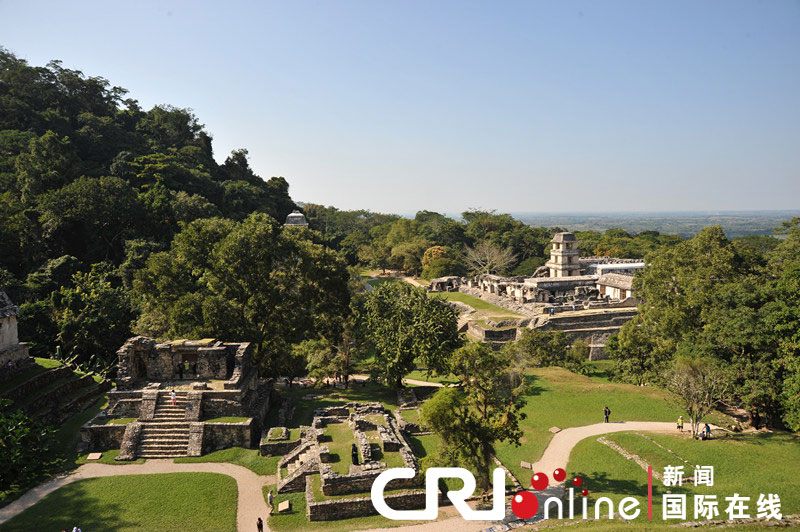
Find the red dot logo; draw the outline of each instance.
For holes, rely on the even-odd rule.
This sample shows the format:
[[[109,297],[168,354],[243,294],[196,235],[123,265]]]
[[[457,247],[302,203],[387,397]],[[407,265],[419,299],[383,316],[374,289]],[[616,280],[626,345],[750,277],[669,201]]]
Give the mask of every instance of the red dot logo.
[[[555,481],[560,482],[564,481],[566,477],[566,473],[564,469],[560,468],[556,469],[555,469],[553,473],[553,477]]]
[[[531,481],[531,485],[533,489],[539,491],[543,490],[547,488],[549,484],[549,480],[546,474],[542,473],[537,473],[532,476]]]
[[[573,483],[575,487],[580,487],[582,484],[582,480],[580,477],[576,477],[573,479]]]
[[[536,496],[532,493],[528,491],[520,491],[512,498],[511,507],[514,514],[521,519],[530,519],[537,513],[539,504]]]
[[[589,493],[590,492],[586,489],[584,489],[581,491],[581,495],[584,497],[587,497]]]

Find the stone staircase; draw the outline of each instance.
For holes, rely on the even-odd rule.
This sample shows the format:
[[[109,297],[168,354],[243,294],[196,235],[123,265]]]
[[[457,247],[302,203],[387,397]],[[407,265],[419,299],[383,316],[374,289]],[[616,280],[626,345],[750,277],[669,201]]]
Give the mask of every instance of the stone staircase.
[[[310,451],[305,451],[300,454],[297,459],[291,462],[287,466],[287,471],[290,476],[296,470],[302,467],[302,465],[306,463],[310,460],[311,456]]]
[[[190,424],[186,420],[186,414],[187,392],[176,392],[176,403],[173,407],[169,392],[159,392],[153,419],[146,421],[141,421],[141,438],[136,457],[149,459],[182,457],[188,455],[189,434]]]
[[[302,491],[305,486],[305,477],[318,472],[320,462],[319,453],[316,442],[310,439],[305,439],[298,447],[283,457],[278,464],[278,477],[277,492],[280,493]],[[281,478],[281,468],[286,466],[286,475]]]

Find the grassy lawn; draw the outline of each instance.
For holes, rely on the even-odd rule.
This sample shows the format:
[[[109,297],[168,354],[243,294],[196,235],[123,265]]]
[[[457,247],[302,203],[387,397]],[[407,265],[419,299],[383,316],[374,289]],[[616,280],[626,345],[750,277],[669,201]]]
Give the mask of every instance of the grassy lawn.
[[[245,417],[219,417],[215,418],[204,420],[204,422],[209,423],[241,423],[245,422],[251,418]]]
[[[79,455],[75,463],[81,465],[87,463],[101,463],[111,465],[118,465],[141,464],[145,462],[145,459],[141,458],[129,461],[116,461],[115,458],[119,455],[120,449],[110,449],[112,450],[103,451],[100,460],[88,460],[87,458],[90,453],[83,453]]]
[[[406,410],[401,410],[400,414],[403,419],[408,422],[418,424],[421,422],[420,413],[418,409],[408,409]]]
[[[281,457],[280,456],[268,457],[263,457],[258,454],[258,449],[247,449],[239,447],[233,447],[226,449],[220,450],[198,457],[182,457],[173,459],[175,463],[227,462],[242,466],[247,468],[259,475],[274,475],[276,472],[277,464]]]
[[[330,452],[331,458],[330,464],[334,473],[348,474],[351,461],[351,446],[355,443],[354,434],[347,423],[329,423],[324,430],[324,434],[330,439],[325,443],[328,447]]]
[[[377,425],[386,425],[386,421],[383,415],[381,414],[374,414],[370,415],[364,416],[366,420],[371,422]]]
[[[669,487],[671,493],[687,493],[687,517],[692,519],[692,499],[694,494],[716,494],[720,502],[720,518],[726,519],[724,497],[737,493],[751,497],[750,508],[754,518],[756,502],[760,493],[778,493],[782,503],[782,514],[787,515],[800,512],[800,493],[794,488],[800,475],[800,437],[788,434],[741,434],[701,441],[678,435],[648,434],[651,438],[690,462],[686,465],[676,457],[635,433],[620,433],[606,436],[630,452],[638,454],[657,471],[662,471],[665,465],[684,465],[685,477],[692,476],[695,465],[714,465],[714,487],[701,486],[695,487],[692,482],[684,482],[683,487]],[[646,523],[646,502],[647,476],[645,471],[635,463],[624,458],[594,438],[588,438],[579,443],[574,450],[567,469],[569,477],[581,476],[593,499],[606,495],[616,502],[626,495],[636,497],[644,509],[637,522]],[[654,524],[662,522],[661,496],[667,490],[661,482],[654,479]]]
[[[513,319],[522,317],[522,316],[508,309],[494,305],[483,300],[460,292],[436,292],[429,295],[432,297],[437,297],[445,300],[462,302],[468,305],[477,311],[482,311],[481,314],[485,317],[490,317],[504,319]]]
[[[97,420],[92,424],[99,425],[126,425],[131,422],[136,421],[137,418],[106,418],[103,420]]]
[[[497,456],[521,481],[530,476],[530,471],[520,468],[520,461],[537,462],[553,435],[547,430],[555,425],[562,428],[592,424],[601,422],[603,405],[608,405],[612,412],[611,421],[673,421],[683,412],[679,405],[669,393],[657,387],[647,386],[642,387],[628,384],[609,382],[603,373],[597,373],[592,376],[578,375],[560,367],[536,368],[529,376],[530,392],[523,412],[528,416],[520,423],[524,433],[519,448],[505,443],[497,445]],[[710,422],[725,423],[728,418],[717,412],[708,417]]]
[[[26,511],[0,526],[1,531],[46,530],[70,529],[76,525],[87,531],[113,530],[117,532],[140,530],[157,531],[212,530],[216,532],[236,532],[237,490],[236,480],[228,476],[210,473],[175,473],[97,478],[77,481],[50,494]]]
[[[51,359],[41,358],[34,358],[35,365],[22,371],[11,379],[7,381],[0,383],[0,394],[4,394],[19,385],[37,375],[58,367],[62,365],[60,361]]]
[[[385,277],[370,279],[366,281],[370,286],[376,287],[384,283],[391,283],[401,281],[401,278]]]
[[[455,375],[451,374],[442,376],[431,373],[429,377],[427,370],[418,368],[406,375],[404,378],[435,383],[440,383],[445,385],[458,383],[459,381]],[[412,387],[415,385],[410,385],[408,386]]]

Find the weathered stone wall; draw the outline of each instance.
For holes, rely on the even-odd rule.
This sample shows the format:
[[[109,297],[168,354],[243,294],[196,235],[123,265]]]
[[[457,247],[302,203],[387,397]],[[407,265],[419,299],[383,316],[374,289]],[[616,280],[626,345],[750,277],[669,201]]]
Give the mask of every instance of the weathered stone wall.
[[[374,515],[378,514],[369,496],[349,499],[339,499],[327,501],[314,501],[310,477],[306,477],[306,487],[305,494],[306,498],[307,516],[310,521],[320,521],[335,520]],[[424,490],[412,490],[405,493],[385,496],[385,500],[389,507],[398,510],[410,510],[424,508],[426,503]]]
[[[498,329],[487,329],[482,327],[475,322],[469,322],[468,327],[468,333],[474,337],[482,341],[503,342],[512,341],[516,340],[518,332],[518,328]]]
[[[121,461],[127,461],[134,460],[140,443],[142,427],[141,423],[137,422],[133,422],[126,426],[122,442],[120,446],[120,452],[116,460]]]
[[[321,467],[321,483],[323,493],[327,496],[369,492],[374,481],[385,469],[377,469],[342,475],[332,472],[329,467]],[[411,479],[394,479],[387,484],[386,490],[418,487],[419,483],[413,478]]]
[[[19,344],[18,337],[16,316],[8,312],[6,316],[0,316],[0,352],[5,349],[13,347]]]
[[[23,397],[33,394],[34,392],[43,388],[47,385],[71,374],[72,370],[66,366],[62,366],[44,372],[21,384],[10,390],[1,396],[5,399],[18,400]]]
[[[110,449],[117,449],[121,448],[126,429],[126,425],[114,424],[98,425],[86,424],[80,428],[80,435],[81,441],[89,451],[104,451]]]
[[[203,450],[206,452],[233,447],[253,448],[257,447],[258,437],[255,433],[253,420],[251,419],[243,423],[205,423],[203,434]]]
[[[29,357],[27,343],[18,343],[0,349],[0,367],[5,368],[9,361],[17,365],[23,364],[34,363],[33,359]]]
[[[40,395],[26,405],[24,409],[28,412],[33,412],[41,410],[51,410],[59,407],[63,402],[63,398],[78,389],[94,385],[95,383],[93,379],[90,375],[85,375],[77,379],[67,381],[56,388],[46,393]],[[67,374],[71,374],[71,369],[67,367]]]
[[[136,399],[121,399],[116,402],[113,407],[109,407],[109,413],[117,417],[125,418],[127,417],[138,418],[140,414],[141,398]]]
[[[218,417],[235,417],[246,416],[247,413],[242,403],[243,393],[239,391],[210,391],[208,392],[203,392],[202,407],[202,417],[206,419],[210,419]]]

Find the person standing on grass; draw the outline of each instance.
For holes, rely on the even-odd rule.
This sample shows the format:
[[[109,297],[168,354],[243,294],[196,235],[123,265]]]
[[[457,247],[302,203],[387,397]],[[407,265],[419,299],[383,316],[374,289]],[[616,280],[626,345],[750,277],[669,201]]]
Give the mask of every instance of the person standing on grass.
[[[263,532],[263,521],[261,517],[260,516],[257,520],[257,531],[259,532]],[[271,490],[270,493],[271,495]]]
[[[681,433],[683,432],[684,424],[684,420],[682,415],[680,416],[679,417],[677,423],[677,428]]]
[[[604,423],[609,423],[609,420],[611,411],[607,405],[606,405],[603,410],[604,418]]]
[[[267,498],[268,505],[271,507],[273,506],[274,498],[274,496],[272,491],[271,489],[268,493]]]
[[[174,389],[170,392],[171,403],[173,407],[174,406],[176,405],[176,393]]]
[[[710,439],[711,435],[711,429],[708,423],[706,423],[703,430],[704,430],[705,435],[706,439]]]

